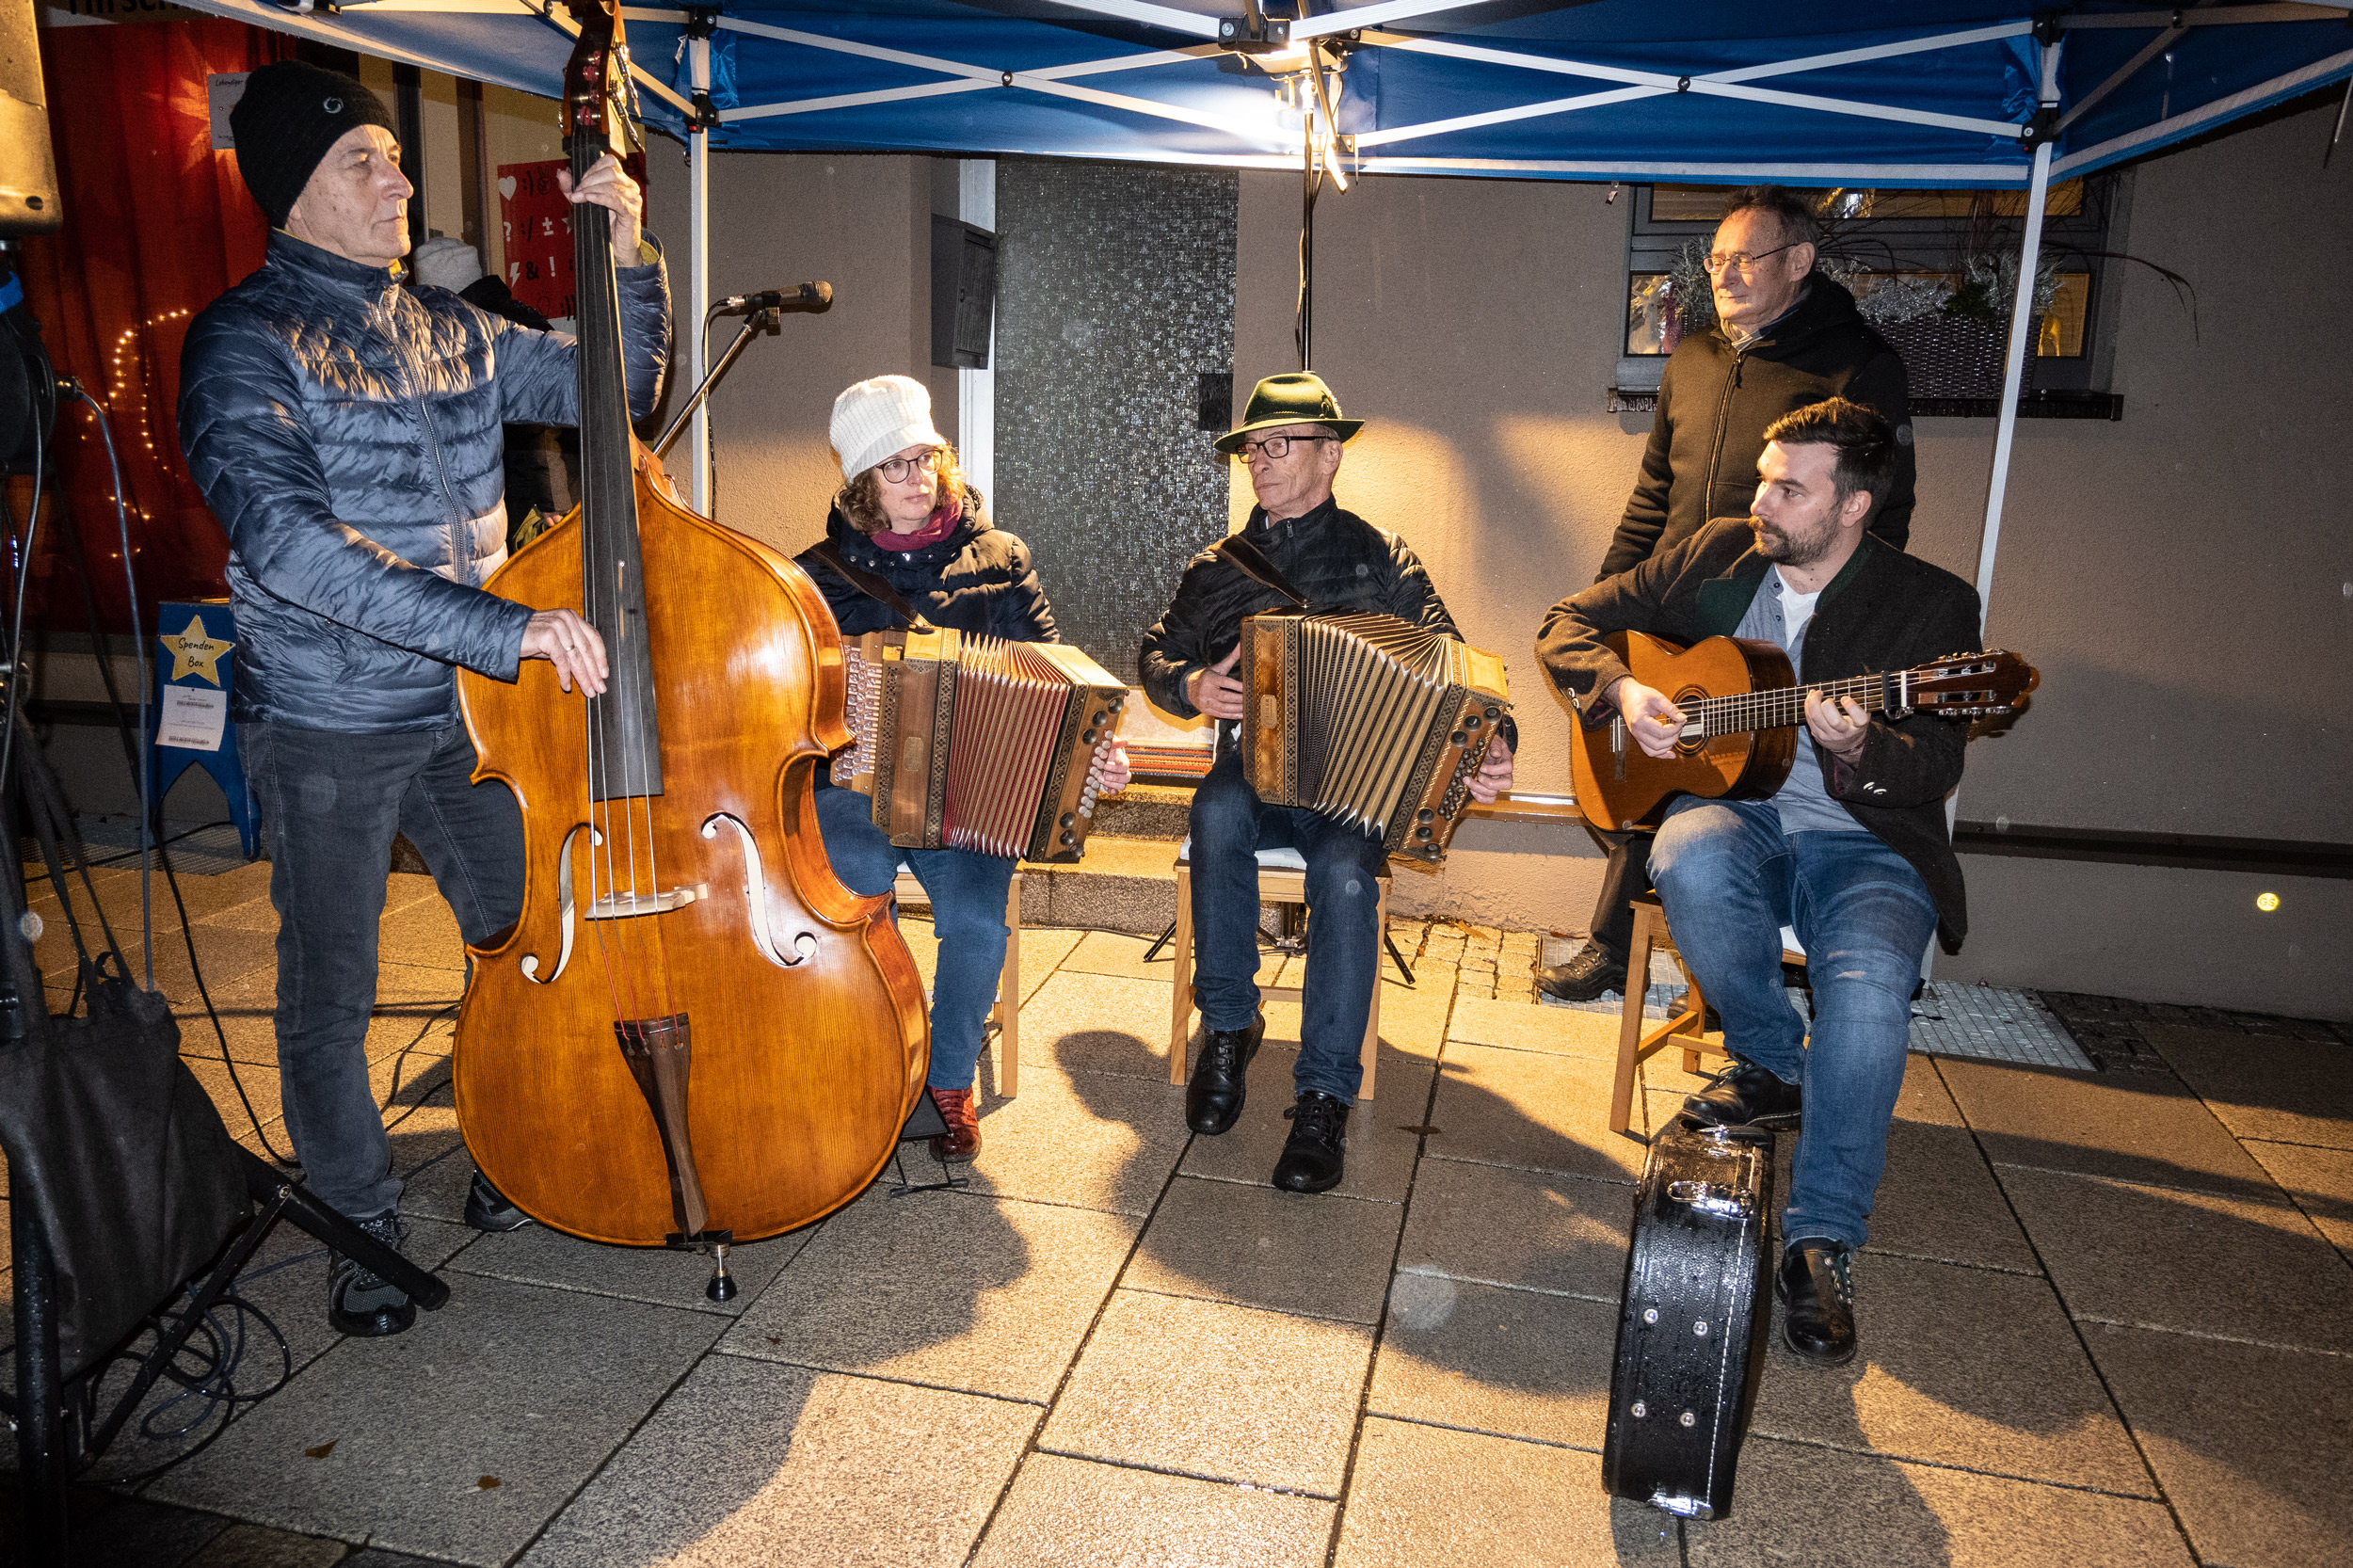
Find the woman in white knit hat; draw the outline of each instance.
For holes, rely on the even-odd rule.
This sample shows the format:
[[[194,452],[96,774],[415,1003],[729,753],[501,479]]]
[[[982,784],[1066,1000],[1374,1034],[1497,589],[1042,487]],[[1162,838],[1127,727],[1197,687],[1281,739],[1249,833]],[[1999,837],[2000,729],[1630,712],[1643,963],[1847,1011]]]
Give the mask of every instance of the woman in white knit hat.
[[[1018,641],[1056,642],[1055,621],[1023,541],[990,523],[981,495],[965,482],[953,448],[933,425],[928,390],[904,376],[882,376],[852,385],[835,400],[830,433],[845,479],[827,518],[826,537],[851,565],[886,580],[934,626]],[[931,896],[939,951],[934,984],[929,1088],[950,1130],[931,1142],[942,1160],[970,1160],[981,1145],[971,1084],[1009,935],[1003,917],[1015,861],[957,849],[910,850],[894,847],[872,821],[869,796],[830,786],[821,771],[815,800],[825,849],[837,875],[856,892],[872,895],[889,891],[903,857]],[[844,636],[896,628],[900,618],[810,552],[797,557],[824,593]],[[1124,745],[1116,745],[1103,782],[1106,792],[1123,789],[1129,776]]]

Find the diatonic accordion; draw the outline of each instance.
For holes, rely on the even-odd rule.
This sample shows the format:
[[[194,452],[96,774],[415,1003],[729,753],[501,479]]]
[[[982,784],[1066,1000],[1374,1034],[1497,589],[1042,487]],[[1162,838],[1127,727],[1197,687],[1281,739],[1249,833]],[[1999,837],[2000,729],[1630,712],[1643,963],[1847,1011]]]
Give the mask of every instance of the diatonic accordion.
[[[1240,674],[1246,690],[1241,743],[1245,777],[1264,802],[1306,808],[1379,835],[1389,857],[1433,866],[1441,862],[1468,801],[1468,781],[1481,764],[1490,737],[1512,710],[1502,659],[1400,618],[1374,613],[1319,615],[1279,612],[1250,616],[1241,622]]]
[[[1064,862],[1080,860],[1128,693],[1126,686],[1080,650],[1066,645],[1016,642],[950,630],[876,632],[844,639],[847,722],[857,739],[830,763],[833,782],[872,796],[872,820],[897,847],[964,849],[997,856]]]

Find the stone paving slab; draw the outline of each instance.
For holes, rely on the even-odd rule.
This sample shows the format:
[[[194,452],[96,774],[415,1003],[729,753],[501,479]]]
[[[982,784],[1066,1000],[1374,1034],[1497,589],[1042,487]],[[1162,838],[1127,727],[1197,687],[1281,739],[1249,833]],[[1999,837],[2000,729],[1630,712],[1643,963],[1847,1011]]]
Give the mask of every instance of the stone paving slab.
[[[729,1247],[727,1267],[740,1292],[731,1302],[714,1303],[705,1294],[714,1268],[709,1256],[657,1247],[626,1247],[588,1241],[534,1224],[513,1232],[481,1235],[451,1266],[456,1272],[725,1316],[739,1317],[816,1232],[813,1226],[769,1240]]]
[[[2073,1317],[2353,1354],[2353,1270],[2296,1208],[2281,1200],[2265,1203],[2005,1167],[1998,1174]]]
[[[1982,1472],[2132,1496],[2155,1496],[2155,1488],[2054,1292],[2044,1280],[1897,1257],[1864,1257],[1854,1269],[1860,1352],[1846,1368],[1824,1368],[1795,1356],[1781,1338],[1779,1307],[1752,1430],[1759,1434]]]
[[[1605,1130],[1614,1066],[1602,1060],[1450,1042],[1440,1073],[1432,1123],[1445,1129],[1429,1152],[1436,1158],[1633,1182],[1639,1177],[1647,1151],[1640,1141]]]
[[[2339,1252],[2353,1256],[2353,1151],[2254,1142],[2245,1144]]]
[[[1340,1491],[1373,1340],[1366,1326],[1124,1288],[1113,1295],[1037,1442],[1043,1451],[1134,1464],[1209,1480],[1247,1482],[1334,1498]]]
[[[964,1562],[1039,1419],[1034,1406],[722,1356],[708,1356],[522,1557],[521,1568],[828,1568],[846,1563],[946,1568]]]
[[[1400,1272],[1394,1284],[1367,1406],[1369,1414],[1596,1450],[1604,1442],[1618,1304],[1459,1281],[1436,1275]]]
[[[1429,1568],[1433,1565],[1545,1564],[1548,1568],[1667,1568],[1681,1562],[1677,1522],[1662,1512],[1603,1493],[1598,1454],[1382,1418],[1368,1418],[1359,1446],[1336,1560],[1338,1568]]]
[[[1039,1402],[1048,1400],[1129,1253],[1140,1221],[1096,1211],[958,1192],[919,1192],[894,1199],[879,1187],[828,1220],[784,1273],[746,1309],[721,1344],[731,1353]]]
[[[2101,1325],[2087,1328],[2087,1342],[2201,1555],[2209,1562],[2239,1568],[2341,1568],[2353,1562],[2353,1359],[2294,1352],[2184,1336]]]
[[[1621,1294],[1633,1204],[1631,1189],[1614,1182],[1427,1159],[1419,1165],[1399,1258],[1400,1271],[1575,1296],[1614,1304]]]
[[[1370,1324],[1379,1320],[1403,1210],[1393,1204],[1280,1192],[1275,1189],[1179,1176],[1155,1213],[1122,1282],[1128,1288],[1224,1301],[1270,1310]]]
[[[1166,1083],[1170,990],[1164,975],[1157,981],[1073,971],[1064,967],[1041,986],[1022,1011],[1022,1068],[1025,1080],[1032,1072],[1112,1074]]]
[[[1753,1436],[1743,1450],[1730,1518],[1685,1526],[1690,1568],[1749,1568],[1767,1563],[1801,1563],[1806,1568],[2193,1568],[2193,1560],[2162,1504],[2036,1484]]]
[[[2153,1075],[2062,1073],[1947,1059],[1940,1064],[1942,1076],[1992,1159],[1998,1163],[2081,1173],[2156,1185],[2265,1198],[2277,1191],[2269,1179],[2200,1098],[2177,1083]]]
[[[1615,1064],[1620,1032],[1618,1016],[1575,1010],[1532,1007],[1521,1000],[1457,997],[1448,1030],[1449,1040],[1525,1050],[1599,1059]]]
[[[1142,1216],[1148,1215],[1191,1136],[1183,1119],[1182,1089],[1152,1080],[1078,1071],[1065,1077],[1025,1074],[1019,1095],[1009,1101],[985,1093],[982,1097],[982,1149],[968,1172],[973,1191]]]
[[[1971,1264],[2023,1273],[2040,1273],[2040,1265],[1974,1138],[1966,1129],[1901,1120],[1891,1125],[1887,1144],[1887,1162],[1869,1222],[1871,1250],[1952,1263]],[[1794,1154],[1796,1138],[1785,1136],[1780,1142]]]
[[[724,1324],[712,1316],[460,1275],[446,1309],[420,1315],[416,1328],[388,1340],[344,1340],[280,1394],[253,1408],[210,1448],[154,1482],[151,1496],[303,1533],[329,1535],[464,1563],[500,1565],[525,1544],[693,1364]]]
[[[2279,1036],[2163,1025],[2143,1025],[2141,1033],[2237,1137],[2353,1150],[2353,1046],[2336,1046]]]
[[[1157,1568],[1322,1568],[1336,1509],[1330,1502],[1239,1484],[1205,1481],[1043,1453],[1029,1459],[992,1522],[972,1568],[1109,1568],[1113,1565]]]

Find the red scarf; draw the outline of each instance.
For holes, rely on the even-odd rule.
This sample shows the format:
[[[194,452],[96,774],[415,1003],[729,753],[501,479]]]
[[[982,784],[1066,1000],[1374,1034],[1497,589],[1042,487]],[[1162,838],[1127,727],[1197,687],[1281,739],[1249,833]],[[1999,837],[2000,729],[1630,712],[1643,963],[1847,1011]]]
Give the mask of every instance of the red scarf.
[[[961,496],[952,496],[938,507],[921,528],[910,534],[878,532],[869,536],[879,549],[894,552],[910,552],[937,542],[946,536],[962,518]]]

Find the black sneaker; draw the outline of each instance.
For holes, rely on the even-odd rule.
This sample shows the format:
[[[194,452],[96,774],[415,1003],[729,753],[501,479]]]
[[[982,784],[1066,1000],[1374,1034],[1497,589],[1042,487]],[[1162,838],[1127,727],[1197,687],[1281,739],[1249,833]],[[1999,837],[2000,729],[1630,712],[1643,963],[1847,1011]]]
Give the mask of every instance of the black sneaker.
[[[1733,1128],[1753,1126],[1770,1128],[1797,1128],[1801,1118],[1801,1086],[1787,1083],[1766,1068],[1736,1060],[1705,1089],[1686,1098],[1682,1113],[1686,1119],[1698,1125]]]
[[[1853,1311],[1852,1250],[1828,1239],[1808,1237],[1788,1247],[1776,1278],[1776,1293],[1785,1304],[1784,1338],[1790,1350],[1805,1358],[1826,1366],[1845,1365],[1856,1355],[1857,1338]]]
[[[407,1294],[350,1256],[330,1251],[328,1320],[335,1332],[354,1336],[381,1337],[403,1333],[414,1324],[416,1308]],[[365,1234],[396,1252],[400,1251],[405,1231],[395,1211],[351,1222]]]
[[[1344,1173],[1345,1128],[1350,1107],[1335,1097],[1316,1091],[1301,1092],[1294,1106],[1284,1114],[1294,1123],[1273,1176],[1273,1185],[1282,1190],[1305,1193],[1321,1192],[1337,1185]]]
[[[477,1169],[472,1176],[463,1216],[465,1224],[476,1230],[490,1233],[512,1232],[533,1223],[531,1217],[504,1196]]]
[[[1245,1031],[1209,1031],[1185,1095],[1188,1126],[1196,1133],[1216,1137],[1231,1128],[1242,1110],[1246,1096],[1246,1072],[1261,1043],[1266,1023],[1261,1012]]]
[[[1626,983],[1626,961],[1624,955],[1613,955],[1597,944],[1590,942],[1563,964],[1540,968],[1536,984],[1540,990],[1557,999],[1569,1001],[1591,1001],[1612,990],[1623,992]]]

